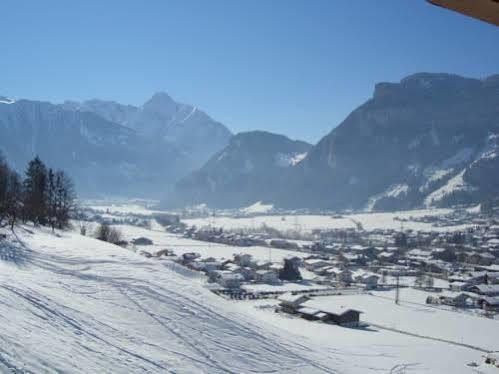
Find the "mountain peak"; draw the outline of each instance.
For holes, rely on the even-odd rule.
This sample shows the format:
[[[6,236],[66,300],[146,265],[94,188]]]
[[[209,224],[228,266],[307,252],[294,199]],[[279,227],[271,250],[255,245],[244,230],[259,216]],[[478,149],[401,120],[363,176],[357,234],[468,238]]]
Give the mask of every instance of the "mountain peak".
[[[175,102],[170,95],[163,91],[160,91],[153,94],[153,96],[143,105],[154,104],[166,104],[175,103]]]
[[[178,105],[167,93],[163,92],[156,92],[143,106],[143,111],[150,113],[154,113],[164,118],[171,118],[178,109]]]

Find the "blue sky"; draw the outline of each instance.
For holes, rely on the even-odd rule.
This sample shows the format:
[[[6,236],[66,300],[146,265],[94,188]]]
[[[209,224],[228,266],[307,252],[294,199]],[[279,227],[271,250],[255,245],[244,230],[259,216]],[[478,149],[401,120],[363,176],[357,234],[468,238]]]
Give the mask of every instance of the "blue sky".
[[[101,1],[16,0],[3,3],[0,25],[0,95],[61,102],[67,99],[80,100],[97,97],[135,105],[143,104],[155,91],[166,91],[176,100],[196,105],[227,126],[234,132],[261,129],[315,142],[341,122],[350,111],[370,97],[375,83],[381,81],[398,81],[404,76],[421,71],[454,73],[474,77],[482,77],[499,72],[499,28],[427,4],[425,0],[255,0]]]

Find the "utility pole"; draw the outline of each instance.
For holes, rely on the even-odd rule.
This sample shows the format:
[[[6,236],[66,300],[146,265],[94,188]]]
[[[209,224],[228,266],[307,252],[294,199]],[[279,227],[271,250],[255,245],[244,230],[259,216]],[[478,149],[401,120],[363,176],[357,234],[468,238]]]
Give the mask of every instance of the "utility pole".
[[[399,304],[399,276],[400,276],[398,272],[396,275],[396,289],[395,304]]]

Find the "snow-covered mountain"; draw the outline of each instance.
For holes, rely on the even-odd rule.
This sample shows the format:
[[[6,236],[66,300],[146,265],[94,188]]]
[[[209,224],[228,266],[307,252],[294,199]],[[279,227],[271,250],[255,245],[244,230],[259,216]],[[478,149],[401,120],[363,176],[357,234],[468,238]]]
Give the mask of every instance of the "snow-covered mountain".
[[[148,139],[154,139],[162,142],[166,145],[173,145],[184,151],[193,162],[193,167],[199,167],[212,155],[227,145],[232,134],[224,125],[214,120],[205,113],[196,107],[186,104],[177,103],[167,94],[159,91],[140,107],[120,104],[115,102],[93,99],[82,103],[74,102],[67,102],[63,105],[77,110],[93,112],[108,120],[133,129],[140,135]]]
[[[283,156],[283,165],[292,159],[301,161],[291,168],[273,168],[271,181],[252,174],[242,174],[248,177],[231,186],[232,175],[240,175],[241,164],[227,164],[213,159],[199,171],[177,184],[177,190],[182,189],[186,203],[206,203],[218,206],[244,206],[257,201],[271,203],[277,207],[294,208],[391,210],[427,206],[477,202],[485,198],[499,195],[499,159],[497,150],[499,131],[499,74],[482,80],[447,74],[419,73],[404,78],[398,83],[380,83],[376,85],[373,97],[354,111],[307,153]],[[244,160],[252,160],[260,150],[257,146],[245,149]],[[223,152],[216,157],[223,158]]]
[[[262,131],[254,131],[236,134],[231,140],[228,146],[213,156],[201,169],[182,179],[175,186],[175,190],[164,203],[168,205],[206,203],[212,206],[233,207],[238,207],[250,205],[258,201],[266,202],[271,201],[275,198],[274,192],[278,190],[284,176],[291,172],[303,159],[311,148],[310,144],[300,141],[294,141],[284,136]]]
[[[175,103],[167,94],[157,94],[140,108],[108,101],[92,100],[83,103],[69,102],[59,105],[44,102],[27,100],[13,100],[0,96],[0,149],[19,172],[23,170],[28,160],[38,155],[51,166],[63,168],[74,177],[79,191],[85,195],[106,194],[160,196],[177,179],[202,165],[208,158],[227,144],[231,134],[229,130],[194,107]]]
[[[445,205],[478,201],[488,195],[499,193],[499,184],[496,176],[499,165],[495,151],[499,132],[499,75],[480,80],[445,74],[419,73],[402,79],[400,83],[381,83],[377,85],[373,97],[354,111],[313,148],[297,170],[292,191],[281,203],[294,206],[297,196],[302,196],[298,203],[303,206],[341,208],[396,209],[428,205]]]

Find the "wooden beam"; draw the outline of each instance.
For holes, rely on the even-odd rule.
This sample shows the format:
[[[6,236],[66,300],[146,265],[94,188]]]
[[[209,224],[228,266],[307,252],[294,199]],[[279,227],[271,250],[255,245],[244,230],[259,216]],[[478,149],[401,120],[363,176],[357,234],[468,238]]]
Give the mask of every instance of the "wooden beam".
[[[460,13],[489,23],[494,25],[499,26],[499,0],[426,0],[435,5],[455,11]]]

